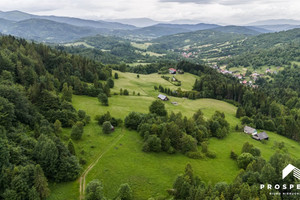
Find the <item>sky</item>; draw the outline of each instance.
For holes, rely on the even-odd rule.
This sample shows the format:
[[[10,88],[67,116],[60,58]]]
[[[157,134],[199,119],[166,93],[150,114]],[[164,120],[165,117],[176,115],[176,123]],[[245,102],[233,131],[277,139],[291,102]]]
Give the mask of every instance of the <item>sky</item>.
[[[4,11],[17,10],[34,14],[43,15],[69,16],[90,19],[113,19],[136,18],[150,18],[159,21],[169,21],[183,19],[188,19],[206,23],[233,24],[239,25],[261,20],[272,19],[293,19],[300,20],[300,0],[0,0],[0,10]]]

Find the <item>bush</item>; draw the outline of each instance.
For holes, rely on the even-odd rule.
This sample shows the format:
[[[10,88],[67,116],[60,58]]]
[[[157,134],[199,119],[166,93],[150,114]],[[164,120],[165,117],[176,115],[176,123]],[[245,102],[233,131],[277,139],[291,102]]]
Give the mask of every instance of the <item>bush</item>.
[[[239,157],[238,155],[237,162],[239,167],[245,169],[246,169],[249,164],[254,160],[254,156],[252,154],[248,153],[242,153]]]
[[[124,121],[125,125],[125,127],[135,130],[137,130],[137,128],[141,122],[142,120],[142,116],[143,118],[142,114],[136,112],[133,112],[129,113],[128,117],[127,115]]]
[[[259,148],[258,148],[255,147],[251,149],[250,152],[253,156],[257,156],[257,157],[261,155],[261,152]]]
[[[83,123],[81,122],[77,122],[72,128],[71,134],[71,138],[74,140],[80,140],[83,134]]]
[[[207,151],[205,155],[209,158],[213,158],[212,159],[216,158],[216,153],[211,151],[208,151],[208,153]]]
[[[102,126],[102,131],[104,134],[108,134],[112,132],[112,126],[110,122],[109,121],[105,121]]]
[[[108,98],[106,94],[104,93],[100,93],[98,96],[98,97],[99,102],[103,103],[101,104],[107,106],[109,105],[108,102]]]
[[[230,158],[232,158],[230,159],[237,160],[238,155],[232,150],[231,149]]]
[[[146,141],[145,142],[143,147],[143,151],[148,152],[152,151],[153,152],[160,152],[161,150],[161,142],[160,138],[159,138],[155,135],[150,135]]]
[[[195,159],[203,159],[204,158],[204,154],[203,154],[200,152],[187,152],[185,155],[190,158]]]
[[[153,101],[149,108],[150,113],[152,113],[156,114],[160,116],[165,116],[167,115],[167,111],[166,111],[164,103],[161,102],[161,100],[157,100]]]

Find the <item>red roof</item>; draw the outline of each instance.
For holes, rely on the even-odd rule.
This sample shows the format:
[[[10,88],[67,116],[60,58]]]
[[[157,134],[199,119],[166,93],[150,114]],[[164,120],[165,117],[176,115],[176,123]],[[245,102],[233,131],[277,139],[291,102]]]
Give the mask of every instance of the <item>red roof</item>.
[[[177,70],[173,68],[169,68],[169,70],[174,71],[175,71]]]

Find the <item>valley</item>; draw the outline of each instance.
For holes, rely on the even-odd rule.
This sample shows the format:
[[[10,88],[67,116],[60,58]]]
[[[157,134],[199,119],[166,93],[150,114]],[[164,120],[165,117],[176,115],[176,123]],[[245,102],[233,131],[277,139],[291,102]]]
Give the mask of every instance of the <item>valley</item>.
[[[186,8],[193,6],[199,10],[202,5],[231,7],[234,2],[207,2],[163,0],[148,5],[153,17],[159,7],[153,10],[153,5],[163,4],[164,15],[156,15],[163,20],[144,18],[119,18],[116,13],[126,12],[126,17],[132,14],[125,9],[133,6],[133,2],[118,5],[113,12],[105,12],[116,6],[107,2],[106,10],[96,9],[97,5],[104,2],[64,4],[70,11],[79,5],[86,11],[84,18],[70,17],[67,12],[62,15],[52,15],[53,1],[49,10],[29,13],[16,10],[0,12],[0,200],[197,200],[287,200],[296,190],[292,188],[268,188],[261,185],[298,184],[297,174],[300,163],[300,20],[295,19],[279,19],[280,12],[272,19],[263,18],[255,21],[259,16],[235,23],[244,17],[227,22],[218,9],[218,19],[205,23],[196,19],[184,19]],[[175,15],[181,19],[172,19],[167,15],[172,6],[182,6],[183,11]],[[294,172],[287,175],[285,169],[292,165]],[[134,9],[142,13],[148,10]],[[117,17],[108,19],[108,15]],[[252,6],[248,1],[245,5]]]
[[[146,153],[142,151],[142,139],[137,132],[121,128],[117,128],[112,134],[108,135],[103,134],[99,125],[93,120],[96,115],[104,114],[108,111],[114,116],[124,119],[128,113],[133,110],[137,112],[147,113],[151,102],[154,101],[159,93],[152,88],[158,84],[169,87],[173,87],[173,85],[161,78],[159,74],[141,75],[138,79],[134,73],[124,73],[116,71],[119,75],[119,79],[115,79],[115,86],[111,93],[118,93],[120,88],[129,90],[129,96],[112,95],[109,99],[111,106],[102,106],[96,98],[84,96],[73,95],[72,102],[74,106],[77,110],[85,110],[87,114],[91,116],[92,122],[84,128],[84,134],[81,141],[75,143],[77,153],[79,157],[84,159],[88,162],[83,166],[87,166],[92,162],[113,143],[115,139],[124,133],[124,136],[103,155],[86,177],[88,182],[96,178],[102,181],[104,185],[104,192],[109,198],[113,198],[116,194],[115,192],[121,183],[129,183],[132,189],[134,198],[139,199],[148,199],[149,197],[160,198],[167,196],[166,190],[172,187],[171,183],[175,180],[176,176],[181,173],[186,164],[190,163],[193,167],[194,171],[206,182],[216,183],[224,181],[228,183],[232,182],[239,171],[239,169],[235,161],[230,158],[230,150],[240,152],[244,143],[249,142],[260,149],[263,158],[268,160],[276,151],[274,146],[274,142],[284,142],[286,149],[291,156],[298,159],[299,158],[300,144],[270,131],[267,132],[270,138],[265,144],[254,140],[246,134],[241,131],[235,131],[234,127],[241,124],[240,120],[235,117],[236,107],[225,102],[212,99],[207,99],[193,100],[171,97],[170,100],[164,103],[168,112],[182,112],[184,116],[190,117],[199,109],[201,109],[205,118],[210,118],[216,110],[224,112],[231,128],[230,134],[224,139],[211,138],[208,142],[209,149],[216,152],[217,156],[214,160],[208,158],[199,160],[191,159],[179,153],[172,155],[164,153]],[[76,199],[79,195],[79,183],[77,179],[75,182],[52,185],[50,188],[53,193],[48,199]],[[183,75],[175,75],[179,79],[183,81],[182,89],[190,90],[195,79],[194,75],[186,73]],[[64,137],[68,138],[71,130],[66,128],[63,133]],[[132,95],[133,91],[140,93],[140,96]],[[178,106],[172,105],[172,101],[178,102]],[[86,153],[81,154],[82,150]]]

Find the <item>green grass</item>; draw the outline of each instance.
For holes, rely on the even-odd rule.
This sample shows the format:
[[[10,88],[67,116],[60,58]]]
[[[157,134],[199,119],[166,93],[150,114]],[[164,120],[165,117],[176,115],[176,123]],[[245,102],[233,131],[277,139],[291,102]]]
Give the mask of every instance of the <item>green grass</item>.
[[[75,42],[73,43],[69,43],[64,45],[69,47],[72,46],[81,46],[82,45],[88,48],[94,48],[94,47],[90,45],[85,42]]]
[[[136,48],[143,50],[146,50],[149,46],[153,44],[154,43],[141,43],[131,42],[131,45]]]
[[[134,198],[139,200],[147,199],[152,196],[154,197],[167,196],[166,189],[171,188],[174,181],[179,173],[183,173],[186,163],[191,163],[195,173],[201,177],[204,181],[215,183],[221,181],[231,182],[238,173],[239,170],[235,161],[229,158],[230,151],[233,150],[239,154],[244,143],[248,141],[260,149],[264,158],[267,159],[276,151],[272,148],[275,141],[284,142],[291,156],[299,158],[300,147],[298,143],[274,133],[268,132],[270,139],[266,144],[253,140],[250,136],[240,132],[232,132],[225,139],[221,140],[212,137],[209,141],[209,149],[217,153],[217,158],[213,159],[193,160],[179,153],[172,155],[164,153],[144,153],[142,150],[142,139],[137,132],[124,129],[124,135],[118,143],[106,153],[90,172],[87,177],[87,182],[96,179],[100,179],[104,186],[105,195],[110,198],[115,197],[117,190],[122,183],[129,183],[133,191]],[[135,74],[118,72],[120,78],[115,81],[115,87],[112,91],[118,92],[120,88],[125,88],[133,91],[140,92],[142,96],[127,96],[113,95],[109,99],[110,106],[106,107],[101,105],[96,98],[92,97],[73,95],[73,104],[75,108],[85,110],[92,119],[97,115],[102,114],[108,111],[115,117],[123,119],[132,111],[147,113],[149,105],[157,98],[158,92],[153,90],[153,86],[160,84],[166,87],[177,88],[163,79],[158,74],[146,75],[140,75],[139,80]],[[211,99],[190,100],[181,98],[170,97],[170,101],[164,102],[168,112],[182,112],[185,116],[190,117],[200,108],[203,112],[205,117],[208,118],[217,110],[224,112],[232,128],[241,122],[235,117],[236,107],[225,102]],[[83,170],[100,154],[110,145],[115,138],[121,134],[121,129],[117,128],[111,135],[105,135],[101,133],[101,128],[93,119],[92,122],[84,128],[84,134],[82,140],[75,142],[76,151],[78,156],[86,160],[87,164],[83,166]],[[49,200],[79,199],[79,184],[78,180],[73,182],[57,184],[49,184],[52,192]],[[187,73],[183,75],[177,75],[176,77],[183,82],[182,88],[190,90],[196,77]],[[67,143],[70,133],[70,129],[64,129],[62,137]],[[169,103],[173,101],[179,102],[177,106]],[[84,149],[84,154],[80,153]]]

